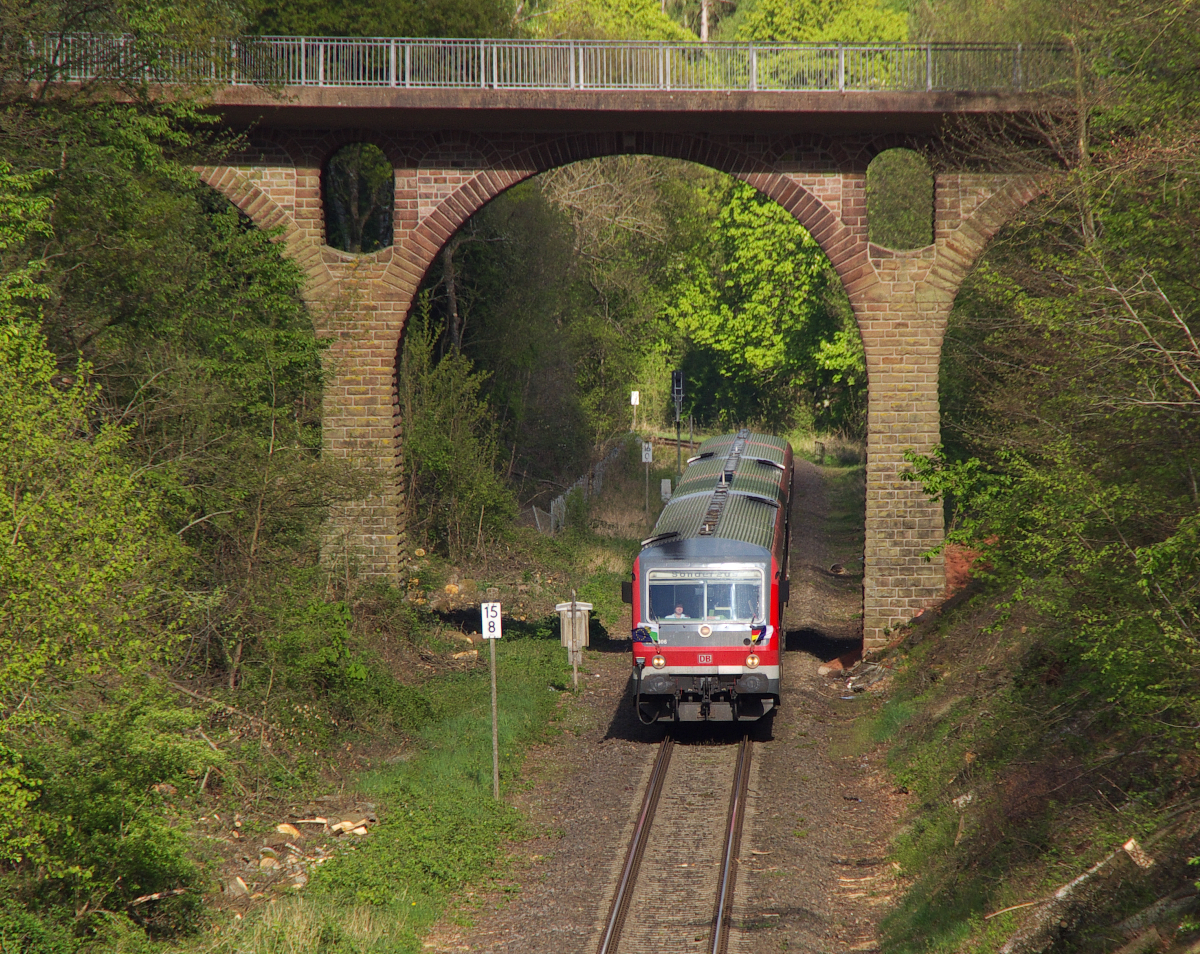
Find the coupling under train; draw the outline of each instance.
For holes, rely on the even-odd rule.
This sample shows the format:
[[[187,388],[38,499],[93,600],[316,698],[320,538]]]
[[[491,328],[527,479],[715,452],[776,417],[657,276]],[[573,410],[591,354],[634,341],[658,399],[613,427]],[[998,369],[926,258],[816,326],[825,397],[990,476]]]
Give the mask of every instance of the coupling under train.
[[[633,565],[632,580],[623,584],[623,598],[632,605],[632,650],[638,717],[644,722],[754,721],[769,713],[779,702],[783,606],[788,602],[788,568],[793,452],[787,440],[742,430],[736,434],[713,438],[701,444]]]

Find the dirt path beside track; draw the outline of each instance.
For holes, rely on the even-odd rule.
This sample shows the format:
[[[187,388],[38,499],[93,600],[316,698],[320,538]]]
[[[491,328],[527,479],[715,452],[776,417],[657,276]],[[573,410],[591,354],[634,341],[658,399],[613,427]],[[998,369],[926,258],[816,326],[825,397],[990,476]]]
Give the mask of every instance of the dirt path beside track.
[[[861,622],[861,497],[856,474],[797,461],[791,563],[792,601],[787,614],[786,667],[782,706],[770,729],[757,735],[729,951],[744,954],[787,951],[864,952],[878,948],[877,924],[896,888],[891,865],[884,858],[887,841],[905,807],[905,796],[895,795],[882,767],[858,739],[857,718],[878,701],[876,693],[848,694],[842,681],[818,675],[817,665],[851,650]],[[614,640],[589,653],[587,684],[562,736],[530,754],[526,787],[511,797],[538,835],[514,846],[508,881],[464,899],[426,942],[427,950],[535,954],[592,954],[662,730],[637,724],[629,692],[628,642]],[[641,954],[678,954],[673,947]]]

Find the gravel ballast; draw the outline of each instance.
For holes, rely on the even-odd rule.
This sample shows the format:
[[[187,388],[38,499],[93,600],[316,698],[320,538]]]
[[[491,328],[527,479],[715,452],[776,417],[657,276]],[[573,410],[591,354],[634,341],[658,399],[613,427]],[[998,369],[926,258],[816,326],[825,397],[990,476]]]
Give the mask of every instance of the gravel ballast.
[[[798,460],[793,515],[792,602],[788,609],[784,691],[775,720],[758,726],[729,951],[747,954],[785,951],[862,952],[878,949],[878,922],[898,887],[885,847],[907,805],[869,749],[855,741],[855,723],[886,691],[886,680],[859,694],[847,689],[845,679],[818,675],[817,666],[853,649],[861,620],[861,570],[846,572],[841,567],[861,568],[854,535],[830,526],[828,484],[832,472]],[[613,640],[588,652],[582,688],[573,702],[564,702],[564,731],[554,741],[531,752],[526,764],[526,786],[507,797],[527,818],[536,836],[514,845],[505,881],[463,898],[425,943],[427,950],[536,954],[591,954],[595,947],[663,729],[639,725],[633,712],[627,642]],[[658,939],[641,954],[675,954],[686,945]],[[727,732],[706,742],[734,746],[735,735]],[[654,864],[648,853],[642,871]]]

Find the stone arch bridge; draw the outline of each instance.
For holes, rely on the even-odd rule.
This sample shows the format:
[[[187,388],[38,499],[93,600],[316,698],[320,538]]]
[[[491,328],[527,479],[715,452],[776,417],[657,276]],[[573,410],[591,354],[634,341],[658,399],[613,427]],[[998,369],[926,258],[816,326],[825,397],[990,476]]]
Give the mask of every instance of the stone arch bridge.
[[[615,154],[644,154],[696,162],[738,177],[787,208],[820,244],[844,283],[861,331],[869,373],[864,630],[867,649],[886,644],[889,628],[914,616],[942,596],[943,563],[921,557],[944,536],[941,506],[928,500],[919,484],[901,480],[905,450],[927,453],[939,442],[938,368],[944,328],[956,291],[994,232],[1039,190],[1035,181],[1015,173],[970,171],[945,162],[935,173],[934,242],[918,251],[895,251],[868,242],[865,183],[867,165],[876,154],[895,145],[935,146],[955,116],[1009,117],[1037,108],[1037,96],[1020,91],[1019,73],[986,92],[937,89],[933,48],[916,48],[917,78],[904,89],[852,89],[844,71],[823,89],[761,89],[752,78],[742,88],[674,89],[663,70],[640,88],[598,89],[584,83],[584,62],[557,86],[514,89],[486,76],[487,54],[481,51],[479,81],[407,87],[410,51],[393,45],[373,83],[335,85],[308,53],[295,76],[272,88],[232,84],[217,90],[214,107],[231,125],[249,130],[246,151],[200,174],[263,228],[280,228],[288,251],[309,276],[305,293],[323,334],[332,340],[324,417],[326,452],[376,466],[386,477],[382,494],[339,511],[340,539],[368,574],[398,580],[404,556],[395,375],[399,344],[420,282],[441,248],[468,218],[496,195],[527,178],[570,162]],[[375,142],[389,158],[395,171],[394,245],[372,254],[350,255],[326,245],[320,176],[328,159],[343,143]]]

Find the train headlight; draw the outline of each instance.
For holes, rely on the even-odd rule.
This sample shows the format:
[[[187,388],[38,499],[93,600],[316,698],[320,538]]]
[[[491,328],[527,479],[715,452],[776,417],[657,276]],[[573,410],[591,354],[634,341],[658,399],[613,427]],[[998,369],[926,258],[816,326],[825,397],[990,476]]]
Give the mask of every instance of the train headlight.
[[[757,654],[751,653],[746,657],[745,664],[747,668],[754,669],[758,667],[760,660]]]
[[[651,661],[652,668],[661,669],[665,667],[666,661],[662,655],[658,654],[653,657]]]

